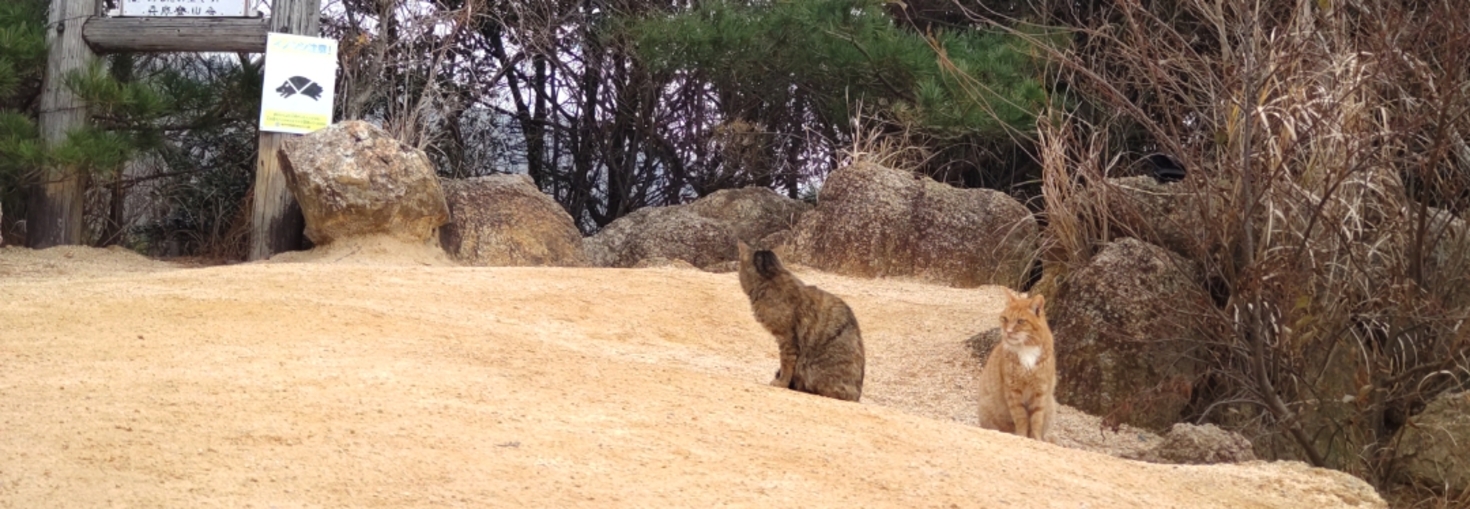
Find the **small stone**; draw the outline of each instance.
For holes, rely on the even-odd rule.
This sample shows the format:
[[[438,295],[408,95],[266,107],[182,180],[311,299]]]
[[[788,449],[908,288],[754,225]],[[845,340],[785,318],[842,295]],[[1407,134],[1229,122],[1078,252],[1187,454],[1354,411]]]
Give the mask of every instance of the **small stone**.
[[[1203,464],[1236,463],[1253,461],[1257,459],[1250,441],[1240,434],[1222,429],[1212,424],[1196,425],[1185,423],[1175,423],[1158,444],[1132,457],[1136,459],[1157,463],[1184,464]]]

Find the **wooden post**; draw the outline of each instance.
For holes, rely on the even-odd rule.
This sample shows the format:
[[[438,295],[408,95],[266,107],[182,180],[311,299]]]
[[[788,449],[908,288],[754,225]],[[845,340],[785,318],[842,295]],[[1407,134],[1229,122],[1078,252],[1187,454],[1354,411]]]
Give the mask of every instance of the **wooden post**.
[[[51,0],[46,36],[49,48],[39,107],[38,126],[44,145],[53,147],[65,141],[68,132],[85,126],[88,118],[84,103],[67,89],[63,80],[70,71],[85,69],[95,57],[83,38],[83,24],[89,17],[99,14],[98,0]],[[83,202],[86,176],[77,168],[47,168],[44,182],[32,189],[27,215],[27,246],[37,249],[66,244],[81,244],[83,240]]]
[[[253,190],[251,237],[249,260],[257,260],[267,258],[276,253],[300,248],[303,243],[304,220],[299,207],[287,188],[285,178],[277,158],[281,142],[295,135],[283,133],[259,132],[256,174]],[[272,5],[269,31],[302,35],[317,36],[319,27],[320,0],[275,0]],[[271,89],[273,84],[264,84],[264,88]]]

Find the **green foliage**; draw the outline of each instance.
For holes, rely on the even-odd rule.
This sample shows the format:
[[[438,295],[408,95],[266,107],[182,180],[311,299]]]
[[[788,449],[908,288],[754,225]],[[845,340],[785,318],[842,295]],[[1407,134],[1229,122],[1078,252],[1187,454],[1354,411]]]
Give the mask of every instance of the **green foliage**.
[[[44,154],[34,122],[25,115],[8,111],[0,111],[0,175],[14,174],[24,169],[37,167],[44,163]]]
[[[148,125],[166,116],[171,107],[162,97],[151,81],[123,81],[106,69],[101,62],[94,62],[83,71],[70,74],[64,78],[66,86],[87,104],[92,121],[88,126],[68,133],[66,140],[50,149],[48,156],[48,166],[74,168],[93,173],[113,174],[139,151],[157,148],[161,137]],[[112,59],[114,64],[121,60],[125,65],[131,63],[130,57],[119,57]]]
[[[112,173],[134,156],[140,146],[135,138],[127,133],[107,130],[95,127],[88,127],[70,132],[64,142],[51,148],[49,155],[51,164],[61,167],[86,169],[98,173]]]
[[[0,3],[0,107],[10,108],[10,101],[25,80],[38,78],[43,67],[46,49],[44,27],[46,2],[39,0],[25,0]]]
[[[1031,132],[1037,111],[1049,101],[1039,78],[1039,69],[1022,41],[1010,36],[976,30],[941,31],[929,37],[897,27],[878,0],[811,0],[798,2],[742,3],[717,0],[680,14],[641,20],[629,25],[640,57],[654,72],[683,72],[712,83],[729,111],[749,117],[751,111],[788,107],[795,96],[803,94],[814,99],[825,121],[846,128],[853,113],[849,105],[862,104],[872,109],[861,113],[880,113],[934,137],[973,136],[1001,138],[1010,130]]]
[[[25,217],[25,191],[29,184],[60,168],[92,174],[94,183],[130,187],[119,170],[145,153],[157,156],[143,159],[158,162],[157,170],[168,177],[143,176],[160,194],[151,198],[162,204],[160,218],[132,233],[146,240],[217,236],[237,215],[250,181],[255,138],[252,124],[259,106],[260,67],[227,58],[115,55],[100,59],[85,68],[62,77],[64,85],[87,105],[88,125],[72,131],[60,143],[43,144],[38,127],[38,109],[47,56],[45,35],[47,0],[0,0],[0,200],[4,200],[8,220]],[[105,224],[107,239],[118,240],[117,229],[127,226],[128,217],[112,217],[100,222],[94,219],[100,210],[89,210],[89,224]]]
[[[172,108],[158,130],[144,131],[161,135],[167,142],[156,154],[167,177],[154,180],[147,201],[158,205],[153,220],[134,225],[128,236],[129,244],[149,254],[187,254],[236,259],[243,258],[248,237],[242,226],[249,223],[244,205],[254,177],[256,139],[254,126],[258,113],[262,77],[260,64],[227,58],[192,56],[176,56],[141,63],[137,68],[149,76],[160,95],[168,98]]]
[[[0,3],[0,192],[11,179],[7,177],[40,166],[45,160],[45,153],[42,149],[32,112],[28,111],[31,101],[27,90],[39,90],[36,86],[44,69],[46,45],[44,31],[46,2],[42,0],[24,0]]]
[[[65,85],[87,104],[90,120],[88,127],[69,132],[67,140],[47,150],[41,150],[33,120],[26,116],[9,112],[0,127],[0,155],[7,155],[12,161],[0,164],[0,169],[14,171],[44,167],[65,167],[98,174],[111,174],[139,153],[163,148],[164,134],[169,131],[205,128],[251,116],[244,109],[254,107],[255,100],[242,100],[236,94],[221,94],[219,90],[255,90],[258,96],[258,88],[231,83],[242,79],[259,81],[259,75],[248,76],[236,65],[222,73],[187,73],[175,68],[152,64],[143,67],[150,72],[142,77],[134,75],[137,63],[132,55],[115,55],[106,64],[95,62],[82,71],[71,73],[64,78]]]
[[[64,142],[48,148],[40,140],[33,109],[44,72],[47,45],[44,34],[46,2],[42,1],[25,1],[0,4],[0,159],[0,174],[9,185],[23,184],[40,175],[39,169],[51,167],[67,167],[92,172],[116,170],[138,150],[151,147],[156,138],[134,129],[115,129],[119,123],[126,125],[136,124],[131,120],[154,118],[165,109],[164,101],[144,83],[120,81],[108,73],[100,63],[95,63],[83,72],[67,76],[64,82],[86,102],[93,116],[121,121],[96,124],[70,133]]]
[[[68,75],[65,79],[65,85],[88,105],[90,115],[99,119],[116,122],[151,120],[162,115],[167,106],[152,82],[138,81],[121,81],[108,72],[101,62],[94,62],[84,70]],[[118,57],[115,61],[121,60],[128,61]]]

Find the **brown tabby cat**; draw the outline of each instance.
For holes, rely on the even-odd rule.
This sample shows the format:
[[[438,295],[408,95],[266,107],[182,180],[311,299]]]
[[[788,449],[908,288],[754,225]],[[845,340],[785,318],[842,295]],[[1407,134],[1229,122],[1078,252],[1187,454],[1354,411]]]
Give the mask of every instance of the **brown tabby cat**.
[[[984,428],[997,430],[1048,442],[1048,433],[1058,406],[1054,393],[1057,380],[1053,338],[1044,315],[1044,296],[1029,297],[1007,289],[1008,302],[1000,317],[1001,339],[992,349],[980,374],[979,409],[979,425]]]
[[[742,288],[749,298],[755,319],[777,338],[780,354],[780,367],[770,385],[848,401],[859,401],[865,372],[865,354],[858,324],[849,307],[839,298],[815,287],[804,284],[783,266],[774,253],[768,250],[753,250],[743,242],[738,243],[739,256],[739,280]]]

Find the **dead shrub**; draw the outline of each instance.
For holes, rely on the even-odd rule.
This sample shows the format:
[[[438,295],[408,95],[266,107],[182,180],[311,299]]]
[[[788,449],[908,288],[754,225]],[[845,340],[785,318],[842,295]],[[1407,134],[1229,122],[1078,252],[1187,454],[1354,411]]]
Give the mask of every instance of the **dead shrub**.
[[[1465,209],[1470,156],[1463,134],[1470,131],[1470,22],[1456,0],[1389,0],[1266,2],[1243,0],[1181,0],[1156,2],[1114,2],[1073,25],[1075,46],[1048,52],[1065,86],[1080,97],[1081,107],[1043,117],[1038,125],[1049,248],[1044,250],[1045,287],[1056,287],[1114,236],[1149,236],[1107,203],[1112,184],[1140,155],[1160,150],[1183,162],[1189,177],[1172,185],[1188,196],[1180,205],[1196,217],[1200,252],[1187,254],[1203,267],[1216,303],[1214,317],[1178,316],[1187,321],[1224,318],[1235,326],[1224,331],[1200,326],[1198,340],[1209,373],[1194,382],[1188,421],[1218,423],[1253,438],[1258,453],[1345,470],[1384,487],[1395,469],[1394,439],[1402,424],[1436,394],[1470,385],[1470,329],[1462,327],[1470,304],[1470,244],[1465,221],[1453,215]]]

